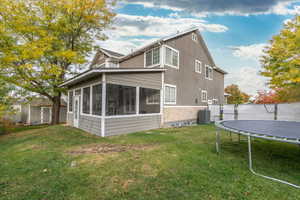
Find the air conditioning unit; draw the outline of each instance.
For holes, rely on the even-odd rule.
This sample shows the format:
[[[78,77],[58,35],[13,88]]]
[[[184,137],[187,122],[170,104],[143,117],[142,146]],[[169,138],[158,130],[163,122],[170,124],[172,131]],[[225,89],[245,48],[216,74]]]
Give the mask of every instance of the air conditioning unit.
[[[210,112],[211,114],[210,110],[206,109],[205,110],[201,110],[198,112],[198,116],[197,123],[200,124],[206,124],[210,123]]]

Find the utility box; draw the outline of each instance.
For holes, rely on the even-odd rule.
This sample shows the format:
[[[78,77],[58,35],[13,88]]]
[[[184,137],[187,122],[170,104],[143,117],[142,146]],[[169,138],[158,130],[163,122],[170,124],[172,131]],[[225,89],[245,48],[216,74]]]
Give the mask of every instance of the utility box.
[[[210,114],[211,114],[210,110],[201,110],[198,112],[198,116],[197,123],[200,124],[206,124],[210,123]]]

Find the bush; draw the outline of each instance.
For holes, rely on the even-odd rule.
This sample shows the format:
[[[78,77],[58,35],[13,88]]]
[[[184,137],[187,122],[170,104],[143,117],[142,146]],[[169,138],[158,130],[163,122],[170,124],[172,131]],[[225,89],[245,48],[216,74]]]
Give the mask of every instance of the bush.
[[[7,134],[9,129],[11,129],[15,127],[15,125],[12,121],[5,119],[0,119],[0,135]]]

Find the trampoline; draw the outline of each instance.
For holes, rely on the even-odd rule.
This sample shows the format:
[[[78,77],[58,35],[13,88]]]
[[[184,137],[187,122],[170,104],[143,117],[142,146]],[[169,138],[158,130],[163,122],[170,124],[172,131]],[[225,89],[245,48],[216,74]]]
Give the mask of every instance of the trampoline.
[[[222,129],[238,134],[242,135],[247,136],[248,146],[248,153],[249,169],[252,173],[261,177],[292,186],[300,189],[300,186],[293,184],[283,180],[260,174],[254,171],[252,165],[253,167],[251,144],[251,138],[258,138],[283,142],[295,144],[300,144],[300,122],[284,121],[262,120],[230,120],[228,121],[223,121],[215,122],[216,127],[216,150],[219,154],[220,150],[220,129]]]

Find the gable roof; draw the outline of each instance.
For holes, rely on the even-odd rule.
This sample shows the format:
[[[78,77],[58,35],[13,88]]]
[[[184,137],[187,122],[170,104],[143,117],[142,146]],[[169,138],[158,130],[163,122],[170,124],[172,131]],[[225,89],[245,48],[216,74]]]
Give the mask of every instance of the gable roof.
[[[102,48],[100,48],[101,53],[102,52],[109,57],[119,58],[125,56],[123,54],[110,50]]]
[[[181,36],[192,32],[198,30],[198,28],[197,27],[193,27],[181,32],[176,32],[178,33],[167,36],[161,38],[151,43],[136,50],[132,52],[121,58],[121,62],[123,60],[125,60],[134,56],[141,53],[142,52],[146,51],[146,50],[151,48],[156,45],[167,41]]]

